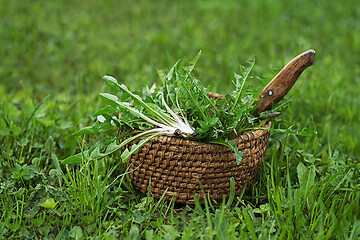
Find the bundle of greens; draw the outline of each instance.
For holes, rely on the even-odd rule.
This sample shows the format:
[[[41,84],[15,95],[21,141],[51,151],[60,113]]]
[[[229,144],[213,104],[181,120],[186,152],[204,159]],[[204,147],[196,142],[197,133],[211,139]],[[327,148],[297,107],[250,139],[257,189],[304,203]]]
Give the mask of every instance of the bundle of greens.
[[[188,64],[183,66],[179,59],[166,75],[163,71],[159,72],[162,82],[161,86],[146,87],[142,92],[131,91],[124,85],[119,83],[115,78],[108,76],[104,77],[105,82],[113,93],[101,93],[100,97],[108,105],[94,114],[97,120],[92,126],[82,129],[73,135],[81,135],[91,134],[121,129],[123,133],[106,142],[99,141],[89,149],[64,160],[62,164],[74,164],[101,158],[115,152],[127,145],[132,147],[122,152],[121,157],[123,162],[127,161],[131,155],[137,152],[146,142],[159,135],[169,135],[192,139],[205,142],[226,145],[235,151],[238,164],[241,160],[242,153],[238,151],[236,144],[232,138],[238,134],[261,128],[268,121],[253,116],[252,113],[256,107],[254,102],[258,92],[249,87],[247,80],[254,65],[253,61],[248,68],[242,68],[240,74],[235,74],[233,83],[235,87],[234,92],[227,94],[223,97],[211,97],[207,88],[203,87],[198,79],[194,76],[192,72],[201,54],[201,52]],[[135,144],[134,140],[142,139]]]

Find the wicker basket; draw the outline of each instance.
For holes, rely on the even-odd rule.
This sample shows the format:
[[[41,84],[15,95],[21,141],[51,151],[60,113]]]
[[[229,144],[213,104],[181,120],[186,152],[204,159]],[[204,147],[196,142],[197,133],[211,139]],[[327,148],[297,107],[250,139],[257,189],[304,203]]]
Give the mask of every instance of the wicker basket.
[[[215,200],[221,200],[223,196],[228,197],[230,193],[230,178],[234,176],[235,184],[235,192],[240,193],[245,183],[247,183],[246,188],[250,189],[252,185],[258,178],[259,170],[262,160],[267,148],[270,132],[269,130],[258,130],[239,136],[234,139],[238,146],[239,151],[244,152],[242,162],[238,165],[236,162],[235,153],[227,146],[199,142],[171,136],[160,136],[151,140],[142,147],[137,153],[132,156],[126,164],[129,166],[129,174],[132,184],[144,194],[149,190],[155,198],[161,198],[166,189],[165,200],[171,200],[174,196],[176,202],[181,203],[194,204],[194,193],[198,194],[201,203],[203,200],[203,191]],[[270,122],[266,127],[270,128]]]
[[[218,200],[230,195],[230,180],[233,176],[235,180],[235,192],[240,193],[244,185],[249,189],[253,183],[257,180],[262,160],[267,148],[270,130],[258,130],[235,138],[239,150],[244,152],[242,161],[239,165],[236,163],[235,154],[230,148],[220,145],[210,144],[187,140],[182,138],[165,136],[155,138],[142,147],[138,153],[131,157],[127,164],[130,164],[130,177],[132,182],[141,192],[146,193],[149,189],[155,198],[160,198],[166,190],[165,199],[170,200],[174,195],[178,203],[194,203],[194,193],[199,193],[199,200],[203,199],[203,189],[205,194],[209,194],[211,199]],[[314,63],[315,57],[315,50],[309,50],[292,59],[269,83],[262,91],[256,100],[260,102],[253,113],[257,115],[261,112],[270,109],[273,103],[278,103],[289,91],[303,71]],[[213,93],[208,93],[209,97],[221,100],[223,96]],[[266,128],[270,128],[269,122]]]

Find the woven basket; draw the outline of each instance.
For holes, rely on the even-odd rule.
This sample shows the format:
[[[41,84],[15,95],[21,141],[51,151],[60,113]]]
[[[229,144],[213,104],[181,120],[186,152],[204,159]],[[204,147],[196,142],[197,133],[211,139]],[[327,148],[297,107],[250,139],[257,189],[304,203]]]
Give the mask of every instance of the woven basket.
[[[229,148],[223,145],[204,143],[173,136],[162,136],[156,137],[148,142],[135,154],[126,163],[129,168],[129,174],[132,184],[143,193],[150,191],[155,198],[161,198],[166,190],[165,199],[170,200],[174,197],[176,202],[190,204],[194,204],[194,193],[198,194],[201,203],[203,200],[203,191],[215,200],[221,200],[224,196],[228,199],[230,192],[230,178],[234,176],[235,184],[235,192],[240,193],[246,182],[246,190],[251,188],[253,183],[258,179],[259,171],[263,157],[267,149],[270,132],[269,130],[258,130],[239,136],[234,139],[238,147],[239,151],[244,152],[242,162],[238,165],[236,162],[235,153]],[[270,122],[265,126],[270,129]]]

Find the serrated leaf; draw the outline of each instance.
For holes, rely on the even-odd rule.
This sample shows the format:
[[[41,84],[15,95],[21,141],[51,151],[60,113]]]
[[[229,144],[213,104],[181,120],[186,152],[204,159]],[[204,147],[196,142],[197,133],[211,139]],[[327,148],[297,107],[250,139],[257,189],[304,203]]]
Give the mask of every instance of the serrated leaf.
[[[105,154],[111,153],[118,149],[119,149],[120,145],[119,146],[116,142],[116,140],[114,141],[108,145],[106,149]]]
[[[201,50],[200,50],[193,60],[189,62],[189,65],[184,67],[185,71],[188,71],[186,72],[191,73],[199,59],[200,59],[202,52]]]
[[[256,61],[253,61],[250,66],[250,67],[246,69],[243,77],[238,76],[240,75],[235,74],[236,83],[235,85],[236,89],[235,91],[236,93],[235,100],[231,108],[231,110],[235,110],[233,109],[236,108],[238,103],[241,98],[244,86],[252,69],[253,69],[255,62]]]
[[[94,146],[90,154],[90,159],[95,159],[100,158],[104,156],[104,154],[100,153],[100,142],[97,142]]]
[[[239,151],[237,145],[234,140],[230,140],[229,139],[225,140],[225,141],[231,149],[235,152],[236,158],[237,165],[238,163],[239,165],[242,159],[242,157],[244,153]]]
[[[126,148],[121,155],[122,160],[124,161],[124,159],[127,159],[130,155],[130,151]],[[134,144],[133,146],[135,146]]]
[[[176,77],[176,68],[180,65],[181,61],[180,58],[173,66],[170,70],[166,77],[167,82],[168,81],[171,81],[172,80],[175,75]]]
[[[237,146],[234,140],[225,139],[227,140],[215,139],[217,140],[212,140],[208,142],[211,143],[224,145],[230,148],[234,151],[236,158],[237,165],[238,164],[240,164],[242,157],[244,153],[239,151]]]

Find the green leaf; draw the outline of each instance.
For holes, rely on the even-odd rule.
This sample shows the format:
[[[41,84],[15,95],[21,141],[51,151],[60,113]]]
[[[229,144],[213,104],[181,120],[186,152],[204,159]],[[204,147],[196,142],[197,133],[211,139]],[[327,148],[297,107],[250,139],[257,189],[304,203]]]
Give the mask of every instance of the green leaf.
[[[195,106],[195,107],[200,114],[201,118],[206,118],[204,111],[205,107],[200,105],[198,100],[199,98],[199,96],[196,96],[193,91],[190,90],[193,84],[188,84],[190,83],[183,81],[178,82],[185,91],[187,93],[186,98],[191,101],[191,105]]]
[[[236,158],[237,165],[238,164],[240,164],[242,157],[244,153],[239,151],[237,146],[234,140],[225,139],[227,140],[225,140],[217,139],[215,140],[210,140],[207,142],[211,143],[224,145],[230,148],[234,151]]]
[[[189,65],[184,67],[185,71],[186,71],[190,74],[194,68],[196,64],[201,56],[202,51],[200,50],[193,60],[189,62]]]
[[[229,208],[231,207],[231,205],[233,202],[235,195],[235,182],[234,177],[231,177],[230,180],[230,193],[229,198],[226,204],[226,207]]]
[[[200,120],[198,122],[200,125],[202,129],[210,129],[210,128],[215,126],[218,123],[219,119],[220,118],[205,118],[204,121]]]
[[[303,163],[301,162],[300,161],[297,167],[297,173],[300,185],[301,183],[302,185],[303,179],[303,177],[307,171],[307,169]]]
[[[162,123],[160,123],[153,119],[149,116],[144,114],[137,109],[133,107],[130,106],[129,103],[125,103],[117,101],[119,99],[115,96],[110,94],[105,93],[101,93],[100,95],[104,101],[106,103],[113,106],[117,106],[127,110],[134,116],[142,119],[153,125],[158,126]],[[168,121],[159,114],[157,112],[157,115],[162,117],[164,121]],[[155,110],[152,111],[156,112]],[[169,123],[170,125],[170,122],[166,122]]]
[[[130,151],[126,148],[121,155],[121,158],[124,162],[124,158],[125,159],[129,158],[131,154],[130,155]],[[136,144],[132,145],[135,146],[135,145]]]
[[[100,95],[103,101],[107,104],[108,104],[113,107],[117,107],[118,105],[118,97],[114,95],[107,93],[100,93]]]
[[[166,115],[158,113],[160,112],[156,109],[155,109],[141,99],[140,96],[137,95],[133,93],[123,84],[119,85],[120,88],[121,89],[131,96],[133,100],[140,104],[141,106],[145,108],[149,116],[149,118],[152,117],[156,119],[156,120],[166,124],[171,124],[173,121],[173,119]]]
[[[108,87],[110,87],[112,90],[117,91],[119,90],[118,83],[118,82],[114,77],[110,76],[104,76],[103,78]]]
[[[77,240],[79,240],[83,238],[83,232],[81,227],[79,226],[74,226],[70,231],[70,232],[69,236],[74,239]]]
[[[90,159],[95,159],[100,158],[104,156],[104,154],[101,154],[100,151],[100,142],[98,142],[92,147],[94,148],[90,150],[92,150],[90,154]]]
[[[237,145],[234,140],[232,140],[226,139],[225,141],[231,149],[235,152],[236,158],[237,165],[238,163],[239,165],[242,159],[242,157],[244,153],[239,151]]]
[[[166,78],[167,81],[171,81],[173,78],[174,77],[176,76],[176,68],[180,65],[181,61],[180,58],[173,66],[170,70],[166,77]],[[166,85],[165,83],[164,85]]]
[[[140,239],[138,240],[142,239],[140,237],[140,233],[139,229],[136,224],[132,224],[131,228],[130,229],[128,239],[136,240]]]
[[[300,186],[300,193],[301,193],[303,197],[307,197],[310,191],[313,187],[315,183],[315,175],[316,177],[315,167],[312,165],[308,167],[305,167],[303,163],[299,162],[297,169]]]
[[[145,233],[145,239],[150,240],[154,239],[154,230],[150,229],[151,230],[146,230]]]
[[[164,230],[166,234],[165,235],[167,238],[164,239],[176,239],[180,237],[180,235],[177,229],[172,225],[163,225],[162,227]]]
[[[99,131],[98,129],[93,127],[94,126],[88,126],[86,127],[85,127],[81,129],[74,133],[73,132],[73,136],[78,136],[91,134],[98,133]]]
[[[46,208],[50,209],[54,209],[58,202],[54,202],[56,201],[52,198],[48,198],[50,199],[46,199],[46,201],[40,204],[40,206]]]
[[[55,147],[55,142],[53,140],[52,136],[49,136],[44,145],[44,148],[47,154],[51,155],[51,154],[53,151]]]
[[[70,156],[65,159],[60,163],[62,164],[78,164],[82,162],[83,162],[83,158],[82,153],[80,154],[78,154]]]
[[[46,118],[48,117],[44,117],[42,118],[37,118],[36,120],[42,124],[46,127],[49,127],[55,125],[55,121],[52,119]]]
[[[82,152],[81,152],[75,155],[70,156],[63,160],[62,160],[61,164],[78,164],[83,162],[89,160],[89,150],[87,150]]]
[[[248,212],[248,209],[244,207],[243,209],[242,207],[242,213],[244,218],[244,222],[253,240],[254,239],[258,239],[256,235],[255,230],[253,223],[253,221],[252,221]]]
[[[116,140],[112,142],[107,146],[105,153],[106,154],[111,153],[117,150],[117,148],[118,150],[120,146],[115,142],[117,142]]]
[[[256,61],[252,61],[250,67],[246,69],[244,74],[245,75],[241,76],[235,73],[236,85],[235,83],[236,89],[236,95],[235,100],[231,108],[231,112],[233,109],[237,107],[238,100],[239,101],[242,95],[243,88],[252,69],[253,69],[255,62]]]
[[[97,116],[106,114],[107,115],[111,115],[115,113],[118,113],[118,111],[114,108],[110,106],[106,106],[106,107],[100,109],[93,114],[93,117],[97,117]]]

